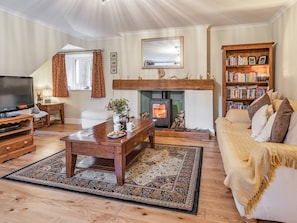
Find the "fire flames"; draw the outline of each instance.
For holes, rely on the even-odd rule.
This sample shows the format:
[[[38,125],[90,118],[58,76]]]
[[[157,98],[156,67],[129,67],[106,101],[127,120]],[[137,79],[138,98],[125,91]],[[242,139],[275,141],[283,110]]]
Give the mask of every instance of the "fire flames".
[[[153,118],[167,118],[167,114],[166,105],[164,104],[153,104],[153,107],[152,112]]]

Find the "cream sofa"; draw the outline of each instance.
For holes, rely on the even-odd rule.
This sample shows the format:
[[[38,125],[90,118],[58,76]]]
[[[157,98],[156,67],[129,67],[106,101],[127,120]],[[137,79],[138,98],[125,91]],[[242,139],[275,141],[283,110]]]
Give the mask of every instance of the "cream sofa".
[[[216,132],[225,172],[226,176],[224,184],[231,189],[237,209],[245,222],[254,222],[258,219],[285,222],[297,222],[297,145],[296,140],[297,114],[297,101],[290,101],[291,107],[295,110],[290,117],[290,121],[284,142],[278,143],[274,142],[270,142],[271,138],[264,141],[252,136],[254,129],[261,121],[254,120],[260,111],[260,108],[251,120],[247,110],[230,109],[225,117],[219,117],[216,121]],[[283,100],[275,99],[272,103],[273,112],[282,113],[278,110]],[[262,129],[262,134],[270,119],[268,116],[266,122]],[[293,136],[294,143],[290,142],[287,138]],[[274,130],[272,127],[269,134],[271,135]],[[266,116],[269,113],[267,107]]]

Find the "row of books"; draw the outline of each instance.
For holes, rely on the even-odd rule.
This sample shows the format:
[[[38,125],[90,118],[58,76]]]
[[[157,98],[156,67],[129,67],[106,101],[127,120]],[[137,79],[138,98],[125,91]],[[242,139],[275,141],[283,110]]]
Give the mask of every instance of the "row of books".
[[[234,56],[228,56],[226,62],[227,66],[231,66],[244,65],[249,65],[248,57]]]
[[[248,109],[249,107],[249,105],[245,104],[242,102],[227,101],[226,104],[227,102],[226,107],[227,105],[227,111],[231,109]]]
[[[265,73],[258,74],[257,72],[252,72],[246,73],[238,72],[226,71],[226,82],[251,82],[266,81],[269,79],[269,75]]]
[[[263,86],[251,85],[249,86],[227,86],[226,91],[226,98],[233,99],[254,99],[260,97],[266,93],[268,89],[268,87]]]

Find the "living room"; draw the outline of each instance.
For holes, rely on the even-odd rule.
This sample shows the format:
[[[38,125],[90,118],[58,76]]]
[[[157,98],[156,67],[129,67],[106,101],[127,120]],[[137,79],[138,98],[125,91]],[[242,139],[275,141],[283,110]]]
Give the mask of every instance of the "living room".
[[[205,114],[212,124],[193,126],[207,128],[213,131],[215,127],[214,121],[223,114],[222,109],[222,45],[231,44],[240,44],[270,42],[275,42],[274,50],[275,54],[274,62],[274,89],[280,93],[282,98],[287,97],[297,101],[295,85],[297,78],[295,74],[296,64],[293,59],[297,47],[295,43],[297,6],[295,1],[288,1],[286,6],[263,22],[252,22],[248,24],[226,25],[222,26],[202,25],[169,28],[126,33],[109,38],[89,39],[70,35],[39,22],[32,21],[24,16],[16,15],[3,9],[0,11],[1,25],[0,30],[3,35],[0,40],[1,52],[0,71],[2,75],[12,75],[33,76],[35,88],[47,86],[52,89],[52,56],[69,45],[86,49],[103,49],[104,67],[106,94],[106,98],[92,99],[90,90],[82,91],[69,91],[69,98],[55,98],[65,104],[65,125],[53,125],[48,128],[53,133],[42,137],[37,136],[35,141],[37,146],[46,147],[45,151],[50,150],[47,144],[55,145],[59,147],[65,146],[62,142],[57,141],[60,137],[54,137],[55,131],[58,136],[62,128],[70,132],[79,129],[81,114],[86,109],[104,109],[110,98],[124,97],[130,101],[131,111],[134,116],[139,116],[139,106],[136,102],[139,96],[135,91],[127,90],[112,90],[112,84],[113,80],[151,79],[159,79],[157,69],[142,69],[141,54],[141,40],[148,38],[179,36],[184,36],[184,67],[180,69],[165,69],[165,79],[175,76],[182,80],[189,73],[191,79],[206,79],[209,72],[214,79],[215,85],[209,96],[204,97],[203,91],[199,101],[195,101],[186,108],[192,110],[199,110],[199,106],[207,109]],[[187,218],[188,222],[229,222],[232,218],[226,216],[231,215],[238,219],[233,203],[228,201],[228,205],[231,210],[221,215],[225,218],[221,221],[214,215],[220,215],[219,207],[224,208],[222,203],[216,206],[217,212],[209,212],[212,205],[207,205],[209,197],[202,195],[206,200],[200,202],[202,207],[196,219],[191,216]],[[212,178],[202,178],[202,184],[211,181],[207,186],[211,187],[217,173],[212,173],[212,166],[215,172],[218,164],[221,168],[222,160],[216,164],[211,157],[220,158],[215,142],[198,142],[211,151],[205,151],[204,155],[209,157],[203,160],[206,171],[201,175],[212,174]],[[109,214],[114,213],[118,204],[114,203],[110,207],[104,199],[98,203],[92,198],[86,204],[93,215],[95,211],[91,204],[103,205],[107,209],[112,209]],[[118,69],[116,74],[110,74],[110,52],[117,52],[118,58]],[[21,166],[22,157],[4,164],[4,174]],[[153,218],[162,221],[162,217],[158,218],[158,215],[170,215],[171,213],[146,210],[153,212]],[[131,222],[151,222],[141,218],[141,211]],[[224,195],[227,191],[216,185],[214,190],[225,191],[221,195],[229,198],[230,194]],[[2,202],[13,204],[13,195]],[[136,207],[128,206],[126,210],[137,211]],[[21,215],[33,219],[34,211],[27,215]],[[196,141],[187,140],[186,145],[198,143]],[[64,196],[62,192],[50,195],[58,197]],[[34,197],[34,202],[44,202]],[[42,150],[36,155],[42,157]],[[83,198],[76,196],[76,202]],[[223,180],[222,172],[217,172]],[[37,187],[30,189],[32,194]],[[16,190],[20,190],[21,186],[16,186]],[[163,221],[169,221],[169,218],[164,218]],[[200,119],[203,121],[204,117],[196,117]],[[161,144],[164,139],[158,139]],[[44,207],[49,208],[50,203]],[[206,163],[211,167],[205,167]],[[62,199],[62,203],[68,201]],[[206,212],[213,216],[207,216]],[[22,195],[18,194],[15,199]],[[66,195],[69,199],[72,196]]]

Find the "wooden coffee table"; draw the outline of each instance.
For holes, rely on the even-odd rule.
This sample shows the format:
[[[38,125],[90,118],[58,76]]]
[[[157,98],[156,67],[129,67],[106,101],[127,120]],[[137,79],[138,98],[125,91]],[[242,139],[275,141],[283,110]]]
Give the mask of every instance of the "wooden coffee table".
[[[137,120],[133,120],[135,127],[133,131],[120,138],[112,139],[108,138],[107,134],[113,130],[113,121],[108,121],[95,126],[94,127],[77,132],[60,139],[66,143],[66,173],[68,177],[73,177],[76,165],[77,155],[82,155],[91,156],[108,161],[112,160],[114,164],[113,169],[108,166],[102,165],[101,169],[114,171],[115,173],[118,185],[123,185],[125,178],[125,170],[129,160],[127,159],[129,155],[133,154],[140,145],[148,138],[152,149],[155,145],[155,128],[153,120],[144,120],[141,119]]]

